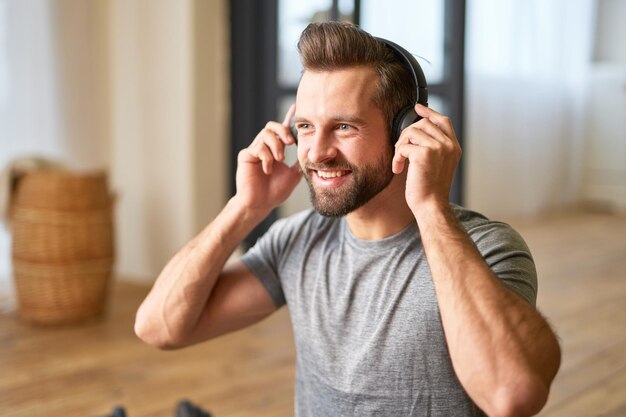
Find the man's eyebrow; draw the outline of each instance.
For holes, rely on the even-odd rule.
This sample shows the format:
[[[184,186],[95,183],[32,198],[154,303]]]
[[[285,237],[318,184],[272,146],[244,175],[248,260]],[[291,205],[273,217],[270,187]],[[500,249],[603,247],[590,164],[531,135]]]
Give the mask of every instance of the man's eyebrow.
[[[349,115],[338,115],[333,117],[333,119],[337,122],[345,122],[349,124],[360,125],[362,125],[361,126],[366,124],[366,120],[363,118],[357,116]]]
[[[349,115],[336,115],[331,118],[336,122],[344,122],[350,124],[359,125],[363,125],[367,124],[365,119],[357,116]],[[298,116],[300,117],[294,117],[293,120],[294,123],[309,123],[309,120],[304,117]]]

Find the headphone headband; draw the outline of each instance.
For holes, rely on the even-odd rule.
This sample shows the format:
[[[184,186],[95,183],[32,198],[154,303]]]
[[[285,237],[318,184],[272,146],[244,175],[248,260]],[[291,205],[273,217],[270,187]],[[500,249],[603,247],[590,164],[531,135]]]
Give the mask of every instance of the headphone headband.
[[[375,37],[375,39],[386,45],[394,54],[410,71],[416,83],[417,93],[416,103],[419,103],[428,106],[428,91],[426,79],[422,69],[415,57],[404,48],[393,42],[383,38]]]
[[[402,47],[391,41],[381,38],[374,37],[376,40],[382,42],[411,73],[414,79],[416,86],[416,102],[428,107],[428,90],[426,80],[423,72],[415,57]],[[393,143],[397,142],[403,130],[412,124],[418,121],[421,117],[415,112],[414,105],[410,105],[399,110],[394,117],[391,128],[391,138]]]

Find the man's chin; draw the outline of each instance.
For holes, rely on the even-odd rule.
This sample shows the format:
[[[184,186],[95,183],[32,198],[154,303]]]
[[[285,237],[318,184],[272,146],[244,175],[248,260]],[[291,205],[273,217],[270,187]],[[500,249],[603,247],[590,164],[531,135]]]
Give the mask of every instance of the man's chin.
[[[347,206],[341,202],[324,201],[320,201],[321,199],[317,197],[312,197],[312,204],[314,209],[321,215],[328,217],[343,217],[351,211],[350,207]]]
[[[344,216],[353,210],[353,201],[346,201],[346,193],[338,193],[328,192],[328,190],[318,191],[310,188],[310,197],[313,208],[320,214],[326,217],[342,217]]]
[[[343,217],[349,213],[349,211],[339,210],[329,210],[328,208],[324,207],[318,207],[314,206],[314,208],[318,214],[319,214],[325,217],[334,218],[338,218]]]

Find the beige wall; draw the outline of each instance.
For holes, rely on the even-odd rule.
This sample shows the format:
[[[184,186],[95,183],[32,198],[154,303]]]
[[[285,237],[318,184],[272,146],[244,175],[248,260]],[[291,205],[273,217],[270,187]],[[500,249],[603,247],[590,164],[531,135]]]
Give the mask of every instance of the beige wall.
[[[56,104],[61,108],[59,146],[63,151],[63,157],[74,169],[99,169],[108,167],[111,155],[110,121],[111,102],[109,68],[110,57],[109,38],[109,21],[108,8],[106,2],[88,2],[73,0],[60,0],[50,4],[50,17],[52,21],[52,39],[56,65],[58,100]]]
[[[193,69],[194,95],[193,99],[194,131],[194,178],[193,225],[194,231],[202,227],[219,212],[225,203],[228,194],[230,166],[229,161],[230,88],[229,75],[230,41],[228,37],[229,30],[228,3],[224,0],[215,1],[195,0],[194,5],[193,22],[194,32]]]
[[[119,276],[132,279],[153,280],[172,254],[216,214],[225,201],[227,189],[227,128],[228,118],[227,65],[226,13],[224,1],[138,1],[116,0],[111,2],[112,136],[112,154],[111,165],[113,184],[119,195],[117,210],[117,268]]]

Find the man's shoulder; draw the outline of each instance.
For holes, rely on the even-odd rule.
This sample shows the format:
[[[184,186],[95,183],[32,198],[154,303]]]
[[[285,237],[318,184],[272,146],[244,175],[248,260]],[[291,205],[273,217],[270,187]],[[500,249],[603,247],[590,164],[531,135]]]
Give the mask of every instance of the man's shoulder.
[[[457,219],[466,231],[470,232],[478,228],[489,227],[487,228],[496,227],[494,228],[503,227],[510,228],[509,225],[501,221],[491,219],[483,214],[465,207],[453,204],[450,205]]]
[[[456,205],[451,205],[456,216],[459,222],[469,235],[482,251],[489,247],[497,246],[522,249],[528,252],[528,248],[522,236],[511,226],[505,222],[491,219],[481,213]]]

